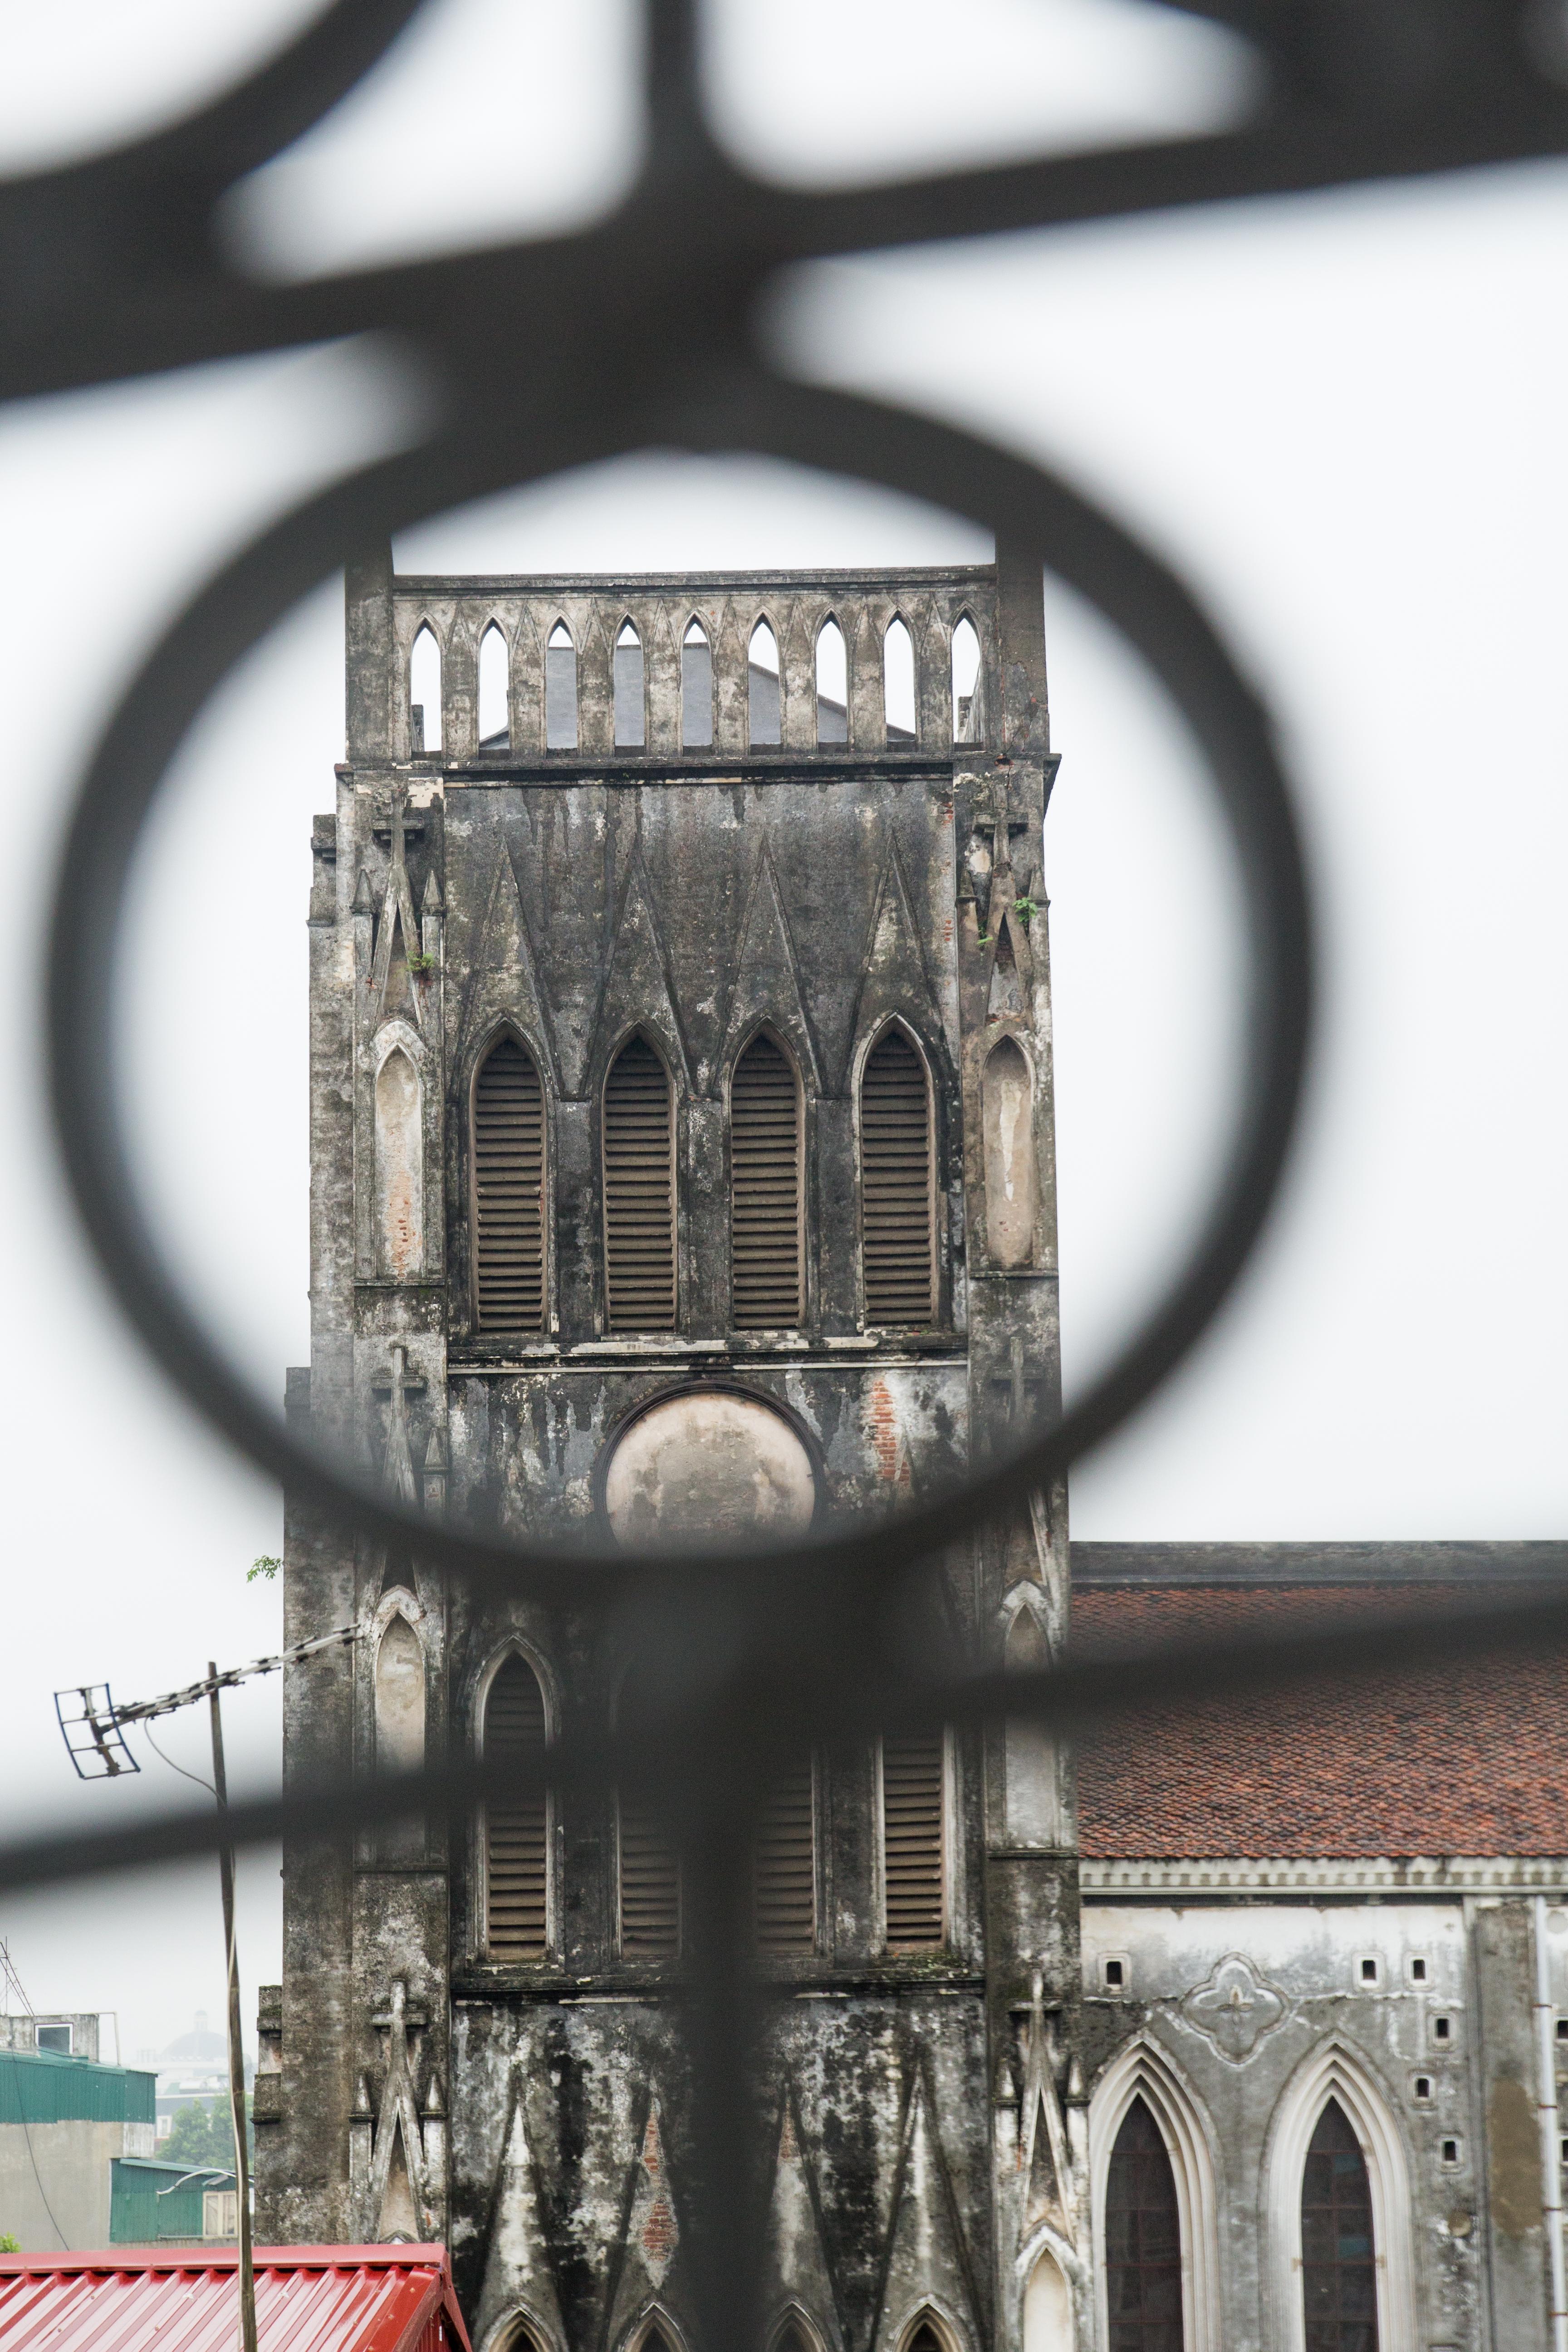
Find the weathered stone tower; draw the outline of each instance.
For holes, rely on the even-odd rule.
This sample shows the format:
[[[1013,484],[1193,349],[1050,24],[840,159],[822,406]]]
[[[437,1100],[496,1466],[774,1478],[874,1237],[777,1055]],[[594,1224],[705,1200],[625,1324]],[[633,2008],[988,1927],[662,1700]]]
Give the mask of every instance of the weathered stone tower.
[[[316,835],[311,904],[312,1366],[289,1377],[289,1414],[371,1465],[425,1514],[517,1530],[601,1513],[619,1534],[802,1523],[959,1470],[1058,1388],[1049,992],[1040,835],[1050,780],[1040,563],[1005,549],[994,567],[874,574],[398,578],[385,554],[348,576],[348,758]],[[679,1863],[633,1790],[496,1811],[458,1838],[423,1829],[289,1848],[282,1996],[264,1995],[258,2110],[261,2233],[282,2242],[448,2237],[478,2352],[626,2352],[692,2344],[680,2250],[689,2127],[671,1997],[682,1972]],[[756,1941],[778,1990],[769,2342],[793,2326],[803,2352],[1017,2352],[1027,2275],[1036,2319],[1090,2342],[1083,2091],[1073,2062],[1081,1984],[1071,1793],[1064,1763],[1037,1734],[899,1740],[805,1758],[772,1805],[756,1849]],[[287,1773],[372,1771],[477,1746],[540,1745],[573,1718],[604,1723],[626,1668],[566,1612],[475,1604],[409,1559],[330,1540],[297,1508],[288,1526],[288,1638],[357,1620],[364,1636],[292,1669],[286,1698]],[[952,1631],[976,1660],[1051,1656],[1066,1633],[1066,1496],[1053,1496],[945,1570]],[[978,640],[974,689],[953,705],[953,635]],[[818,670],[824,629],[845,648],[841,693]]]

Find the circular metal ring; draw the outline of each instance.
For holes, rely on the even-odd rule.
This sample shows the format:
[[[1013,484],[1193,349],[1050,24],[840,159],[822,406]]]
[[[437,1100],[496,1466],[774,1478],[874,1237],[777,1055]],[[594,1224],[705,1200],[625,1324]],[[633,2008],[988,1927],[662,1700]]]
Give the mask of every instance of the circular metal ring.
[[[628,1555],[586,1540],[542,1546],[496,1540],[409,1517],[295,1440],[261,1408],[170,1276],[137,1202],[112,1087],[113,968],[119,919],[139,839],[171,760],[213,690],[261,635],[357,548],[465,501],[645,446],[773,456],[864,479],[938,504],[1039,550],[1042,563],[1086,597],[1140,650],[1184,714],[1205,756],[1242,870],[1251,974],[1241,1108],[1224,1175],[1184,1265],[1123,1353],[1074,1407],[1026,1446],[935,1502],[850,1532],[829,1532],[765,1556],[775,1575],[795,1564],[879,1572],[908,1568],[1002,1506],[1045,1488],[1131,1415],[1191,1349],[1235,1284],[1264,1223],[1282,1172],[1301,1096],[1312,1005],[1311,922],[1301,845],[1269,717],[1191,592],[1126,530],[1048,470],[949,425],[864,398],[786,382],[750,364],[654,386],[608,409],[602,379],[557,386],[552,410],[450,425],[439,437],[328,489],[277,523],[209,583],[167,632],[113,714],[83,781],[60,867],[50,947],[48,1012],[54,1117],[77,1203],[110,1285],[161,1365],[216,1429],[299,1497],[384,1541],[408,1542],[455,1570],[582,1600],[585,1568],[624,1580]]]

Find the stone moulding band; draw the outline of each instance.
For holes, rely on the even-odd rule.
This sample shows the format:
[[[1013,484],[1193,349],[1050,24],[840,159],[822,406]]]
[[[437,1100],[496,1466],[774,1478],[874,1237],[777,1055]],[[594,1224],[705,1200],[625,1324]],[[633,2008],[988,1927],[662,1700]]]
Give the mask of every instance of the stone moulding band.
[[[1080,1884],[1084,1898],[1200,1893],[1214,1896],[1304,1894],[1461,1895],[1524,1891],[1568,1895],[1568,1858],[1468,1857],[1388,1859],[1081,1859]]]

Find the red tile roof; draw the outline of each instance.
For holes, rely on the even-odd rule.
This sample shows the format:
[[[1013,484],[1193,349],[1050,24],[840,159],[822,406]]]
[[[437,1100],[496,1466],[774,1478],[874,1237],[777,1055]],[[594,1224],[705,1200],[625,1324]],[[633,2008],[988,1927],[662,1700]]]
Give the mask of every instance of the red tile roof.
[[[1080,1850],[1090,1859],[1568,1855],[1568,1642],[1523,1656],[1517,1650],[1422,1663],[1406,1674],[1343,1673],[1330,1684],[1145,1706],[1082,1746],[1079,1759]],[[1381,1615],[1409,1607],[1474,1606],[1474,1585],[1413,1586],[1379,1582],[1374,1586],[1095,1586],[1073,1592],[1074,1647],[1080,1654],[1215,1637],[1244,1628],[1310,1622],[1328,1612]],[[1490,1584],[1487,1597],[1501,1600],[1512,1588]],[[1520,1587],[1519,1597],[1540,1597],[1540,1587]]]
[[[233,2352],[237,2340],[237,2253],[233,2248],[163,2253],[128,2249],[58,2255],[0,2254],[0,2344],[11,2352]],[[258,2248],[255,2258],[259,2352],[470,2352],[451,2285],[447,2252],[441,2245]]]

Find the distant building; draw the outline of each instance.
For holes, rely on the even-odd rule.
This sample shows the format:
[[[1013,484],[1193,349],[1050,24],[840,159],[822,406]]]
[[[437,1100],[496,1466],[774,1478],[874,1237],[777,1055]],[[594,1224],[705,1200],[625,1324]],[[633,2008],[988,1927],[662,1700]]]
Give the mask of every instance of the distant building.
[[[45,2052],[53,2055],[83,2057],[95,2062],[100,2059],[100,2012],[93,2011],[0,2016],[0,2051]]]
[[[86,2056],[15,2048],[0,2052],[0,2233],[14,2236],[24,2251],[60,2252],[102,2247],[110,2242],[113,2167],[122,2160],[153,2156],[155,2078],[151,2073],[99,2063]]]
[[[226,2038],[209,2029],[207,2012],[196,2011],[192,2031],[177,2038],[161,2052],[141,2053],[157,2065],[156,2130],[159,2141],[167,2139],[178,2111],[195,2103],[210,2108],[215,2097],[226,2105],[230,2093]],[[246,2078],[249,2083],[254,2068],[247,2061]]]
[[[211,2244],[235,2242],[237,2230],[237,2196],[235,2171],[218,2167],[195,2168],[185,2163],[148,2157],[128,2157],[113,2160],[111,2170],[109,2241],[113,2245],[167,2246],[173,2244]]]

